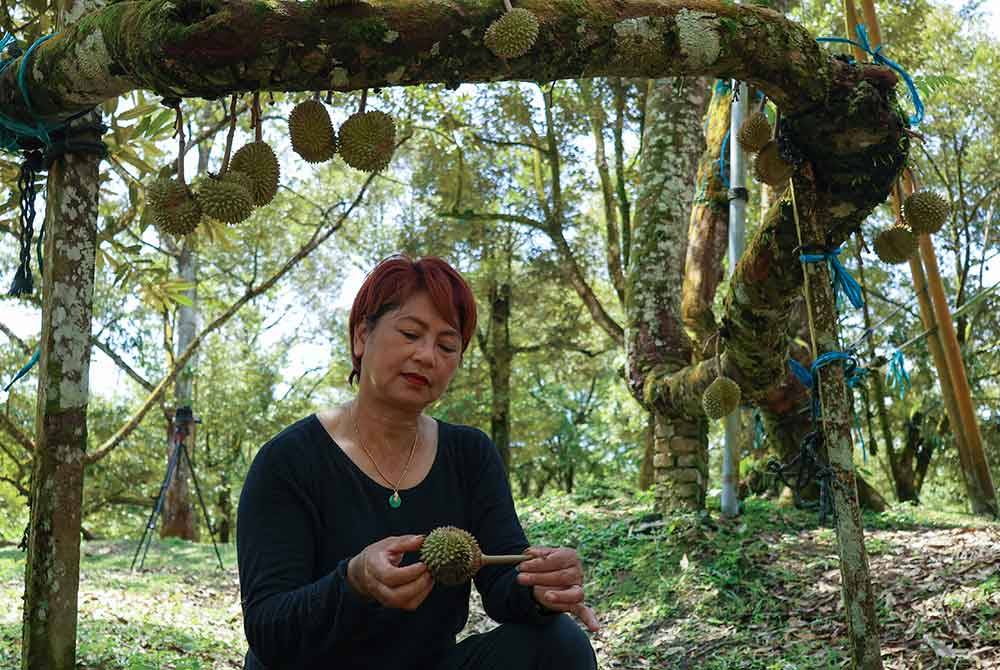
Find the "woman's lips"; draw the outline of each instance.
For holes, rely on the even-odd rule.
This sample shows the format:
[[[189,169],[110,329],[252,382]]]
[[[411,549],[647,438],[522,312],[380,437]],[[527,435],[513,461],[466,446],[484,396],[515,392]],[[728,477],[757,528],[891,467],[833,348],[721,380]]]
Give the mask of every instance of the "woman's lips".
[[[428,380],[422,376],[414,374],[407,373],[403,373],[403,377],[412,384],[423,386],[428,386],[429,384]]]

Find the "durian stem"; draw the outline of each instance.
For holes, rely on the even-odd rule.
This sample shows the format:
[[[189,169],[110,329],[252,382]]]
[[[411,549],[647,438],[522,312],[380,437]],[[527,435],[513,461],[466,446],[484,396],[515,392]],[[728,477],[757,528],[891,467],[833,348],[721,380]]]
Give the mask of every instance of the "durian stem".
[[[230,117],[230,125],[227,137],[225,151],[221,168],[219,174],[220,177],[224,176],[228,169],[229,165],[233,141],[236,128],[236,117],[237,97],[235,93],[231,98],[229,115]]]
[[[512,5],[510,1],[511,0],[504,0],[504,4],[506,8],[506,11],[509,12],[512,10]]]
[[[361,99],[358,112],[360,113],[364,113],[366,108],[367,97],[368,89],[366,88],[362,90]]]
[[[255,142],[262,142],[262,118],[260,106],[260,92],[256,91],[253,96],[252,107],[252,121],[254,126]]]
[[[183,123],[183,118],[180,103],[176,108],[175,124],[176,132],[178,136],[178,149],[177,166],[176,168],[178,181],[182,184],[186,184],[184,169],[185,141],[185,137]]]
[[[534,556],[524,554],[520,555],[489,555],[483,554],[480,561],[481,565],[498,565],[517,564],[530,559]]]

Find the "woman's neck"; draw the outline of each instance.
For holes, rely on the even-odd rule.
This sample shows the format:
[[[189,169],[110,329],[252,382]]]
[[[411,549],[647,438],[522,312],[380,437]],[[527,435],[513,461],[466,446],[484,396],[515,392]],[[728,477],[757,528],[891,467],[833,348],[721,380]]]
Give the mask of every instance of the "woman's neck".
[[[349,406],[348,410],[353,422],[353,427],[360,433],[362,441],[370,451],[390,455],[407,455],[413,446],[416,433],[419,429],[421,413],[394,406],[388,406],[365,397],[361,392]]]

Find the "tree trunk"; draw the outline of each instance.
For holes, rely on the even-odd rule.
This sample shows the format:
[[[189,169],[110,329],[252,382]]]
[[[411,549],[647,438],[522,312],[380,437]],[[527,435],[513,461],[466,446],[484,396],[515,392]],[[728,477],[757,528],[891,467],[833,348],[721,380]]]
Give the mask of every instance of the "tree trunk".
[[[22,638],[22,670],[73,670],[75,666],[76,633],[84,459],[88,439],[87,415],[98,204],[99,156],[69,153],[56,160],[49,169],[46,202],[41,345],[36,423],[36,442],[31,490],[31,519],[25,571],[25,596]],[[89,114],[71,126],[78,127],[99,122],[99,114]],[[97,142],[96,132],[78,132],[76,140]]]
[[[723,154],[723,145],[729,131],[730,119],[731,89],[720,81],[714,86],[705,121],[706,148],[699,162],[694,200],[689,221],[681,305],[683,321],[688,334],[695,344],[694,353],[695,361],[704,359],[703,346],[709,337],[716,332],[717,327],[712,308],[717,288],[723,278],[723,262],[728,246],[729,202],[727,189],[719,169],[719,162]]]
[[[646,412],[646,420],[645,429],[643,433],[643,456],[640,469],[638,485],[640,490],[646,490],[653,486],[655,480],[653,463],[655,454],[655,418],[652,412]]]
[[[491,385],[491,437],[499,452],[509,479],[511,461],[510,438],[510,407],[511,401],[510,384],[514,352],[511,344],[509,324],[511,309],[511,285],[506,282],[498,285],[491,281],[490,288],[491,320],[491,338],[489,362]]]
[[[706,82],[697,79],[651,80],[647,100],[639,195],[633,229],[631,260],[626,279],[627,358],[629,386],[641,403],[648,373],[655,365],[673,373],[691,363],[692,348],[680,319],[681,294],[686,238],[680,222],[686,220],[697,159],[705,149],[700,124],[708,99]],[[707,424],[703,412],[689,413],[671,403],[652,404],[655,424],[654,465],[657,507],[662,512],[703,509],[707,482]]]
[[[197,541],[199,537],[196,513],[190,489],[190,472],[185,460],[181,459],[177,464],[164,500],[160,538],[177,537],[190,541]],[[184,292],[191,301],[191,305],[180,304],[176,311],[176,324],[175,329],[177,333],[176,356],[185,350],[195,338],[198,330],[198,306],[197,285]],[[194,237],[184,237],[178,258],[178,274],[183,281],[197,284],[197,256]],[[175,392],[176,407],[193,407],[194,401],[193,387],[196,356],[194,355],[177,378]],[[197,432],[192,424],[192,430],[186,441],[188,454],[193,455]],[[168,437],[165,463],[170,459],[173,449],[170,438],[173,426],[168,423],[167,430]]]

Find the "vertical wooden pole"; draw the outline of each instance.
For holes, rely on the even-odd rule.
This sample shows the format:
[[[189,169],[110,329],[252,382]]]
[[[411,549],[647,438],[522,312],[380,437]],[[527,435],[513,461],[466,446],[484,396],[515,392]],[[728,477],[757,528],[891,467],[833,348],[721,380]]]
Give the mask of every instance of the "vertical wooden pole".
[[[847,38],[852,40],[856,39],[855,31],[855,27],[858,23],[858,19],[854,2],[854,0],[844,0],[846,34]],[[867,54],[860,48],[852,45],[852,50],[857,61],[861,62],[865,61]]]
[[[823,440],[831,471],[830,484],[836,522],[844,607],[848,625],[849,644],[853,670],[882,670],[874,593],[863,535],[863,530],[853,459],[851,408],[842,365],[835,363],[817,372],[816,380],[822,408]],[[809,318],[811,345],[814,360],[824,353],[838,351],[838,325],[835,299],[828,263],[807,263],[804,268],[804,288]],[[803,246],[822,247],[825,243],[825,233],[817,218],[818,207],[811,166],[806,165],[793,177],[792,197],[800,228],[799,243]]]

